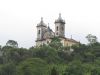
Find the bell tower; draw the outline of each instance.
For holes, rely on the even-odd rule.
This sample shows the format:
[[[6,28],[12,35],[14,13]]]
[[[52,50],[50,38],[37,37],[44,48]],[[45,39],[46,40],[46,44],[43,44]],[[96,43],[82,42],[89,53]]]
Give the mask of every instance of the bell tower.
[[[55,20],[55,36],[60,37],[65,37],[65,21],[62,19],[61,14],[60,12],[58,19]]]
[[[45,23],[43,22],[43,18],[41,16],[41,20],[39,24],[37,24],[37,41],[40,40],[44,39],[43,38],[43,35],[47,27]]]

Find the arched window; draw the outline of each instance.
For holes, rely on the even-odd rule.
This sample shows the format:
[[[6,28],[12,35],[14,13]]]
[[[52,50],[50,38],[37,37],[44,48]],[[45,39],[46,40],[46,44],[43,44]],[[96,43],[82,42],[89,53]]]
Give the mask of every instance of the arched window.
[[[56,29],[58,32],[58,25]]]
[[[38,34],[40,34],[40,30],[38,30]]]

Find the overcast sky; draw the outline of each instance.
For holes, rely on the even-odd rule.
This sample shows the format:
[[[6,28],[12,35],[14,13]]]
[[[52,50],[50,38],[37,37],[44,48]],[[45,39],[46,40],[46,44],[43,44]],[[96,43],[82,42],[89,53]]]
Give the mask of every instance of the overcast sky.
[[[60,12],[62,16],[62,17],[66,22],[65,28],[66,30],[66,37],[70,38],[71,35],[74,37],[72,38],[83,43],[87,43],[87,41],[85,38],[86,35],[90,33],[91,34],[96,35],[98,38],[99,41],[100,37],[100,0],[0,0],[0,45],[4,46],[8,40],[14,40],[18,42],[19,46],[20,47],[24,47],[28,48],[35,45],[36,35],[36,26],[40,21],[40,20],[42,16],[44,21],[47,25],[49,23],[51,28],[52,28],[54,32],[54,28],[55,26],[54,23],[55,19],[57,19]]]

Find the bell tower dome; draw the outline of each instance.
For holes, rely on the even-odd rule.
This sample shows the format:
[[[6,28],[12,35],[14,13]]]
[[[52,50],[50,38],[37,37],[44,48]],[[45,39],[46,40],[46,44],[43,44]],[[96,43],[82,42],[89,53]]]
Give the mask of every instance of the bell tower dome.
[[[65,37],[65,21],[62,19],[61,14],[60,12],[59,15],[58,19],[55,20],[55,36],[60,37]]]

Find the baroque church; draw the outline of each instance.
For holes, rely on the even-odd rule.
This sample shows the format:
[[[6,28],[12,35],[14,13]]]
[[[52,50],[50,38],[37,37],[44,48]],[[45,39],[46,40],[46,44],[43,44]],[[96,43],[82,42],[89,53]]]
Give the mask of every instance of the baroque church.
[[[51,42],[52,38],[57,37],[60,39],[63,46],[70,46],[79,44],[79,42],[71,38],[66,38],[65,35],[65,22],[62,18],[60,13],[58,19],[56,19],[54,23],[55,23],[55,32],[48,26],[44,23],[43,18],[41,18],[41,20],[39,24],[37,24],[37,33],[36,46],[39,46],[45,44],[47,45]]]

